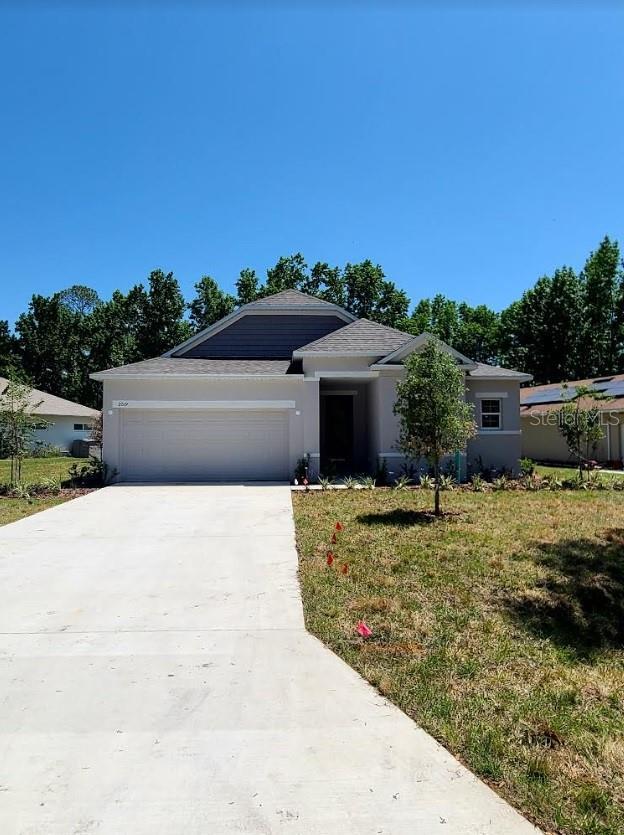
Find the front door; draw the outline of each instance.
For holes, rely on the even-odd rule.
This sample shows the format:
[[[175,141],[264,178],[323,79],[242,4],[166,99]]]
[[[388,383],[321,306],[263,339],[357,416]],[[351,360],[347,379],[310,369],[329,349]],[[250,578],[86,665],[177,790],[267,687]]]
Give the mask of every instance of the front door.
[[[353,395],[327,395],[322,396],[321,405],[321,470],[324,475],[331,476],[340,476],[352,473],[354,453],[354,402]]]

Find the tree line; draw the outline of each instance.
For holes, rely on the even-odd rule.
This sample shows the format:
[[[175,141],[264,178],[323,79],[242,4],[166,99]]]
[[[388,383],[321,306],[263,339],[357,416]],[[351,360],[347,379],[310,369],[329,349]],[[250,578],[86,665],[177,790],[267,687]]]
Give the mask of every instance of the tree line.
[[[340,267],[319,261],[310,267],[300,253],[279,258],[262,282],[253,268],[241,269],[233,295],[223,290],[214,278],[206,274],[195,283],[193,299],[185,301],[173,272],[151,271],[146,284],[137,284],[126,294],[116,290],[109,299],[101,299],[95,290],[78,284],[49,296],[34,295],[12,332],[7,321],[0,320],[0,376],[22,379],[33,386],[65,398],[97,407],[100,402],[100,386],[89,378],[89,372],[157,356],[246,303],[286,289],[297,289],[344,307],[352,313],[416,335],[427,330],[474,360],[515,368],[533,374],[537,384],[624,372],[624,268],[618,242],[605,237],[578,272],[566,265],[543,277],[500,313],[483,304],[474,306],[439,295],[421,300],[412,308],[408,295],[387,278],[382,267],[369,260]]]

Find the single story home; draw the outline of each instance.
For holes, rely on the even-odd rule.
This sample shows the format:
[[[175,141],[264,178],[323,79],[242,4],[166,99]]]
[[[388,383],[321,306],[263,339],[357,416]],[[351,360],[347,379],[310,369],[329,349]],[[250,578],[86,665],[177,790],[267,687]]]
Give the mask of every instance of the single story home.
[[[358,319],[341,307],[291,289],[247,304],[160,357],[91,374],[103,384],[104,432],[104,460],[119,481],[223,481],[292,479],[300,459],[307,460],[311,477],[320,474],[373,473],[385,462],[389,471],[399,474],[406,462],[396,446],[400,427],[393,412],[397,382],[404,373],[403,360],[431,339],[426,333],[416,337],[365,319]],[[521,449],[519,386],[531,377],[519,372],[477,363],[446,346],[466,375],[466,399],[475,404],[479,434],[468,444],[467,455],[470,466],[517,470]]]
[[[89,439],[93,424],[99,414],[97,410],[56,396],[36,389],[30,389],[31,414],[41,417],[42,425],[33,432],[33,445],[47,445],[57,447],[64,452],[71,452],[73,441]],[[4,391],[9,382],[6,378],[0,377],[0,395]]]
[[[624,373],[574,381],[524,388],[520,391],[522,435],[522,455],[537,461],[560,463],[573,463],[573,459],[558,426],[558,415],[563,404],[573,396],[576,389],[581,386],[587,387],[609,399],[599,400],[590,397],[582,404],[600,409],[603,438],[598,444],[593,456],[598,462],[618,467],[624,466]]]

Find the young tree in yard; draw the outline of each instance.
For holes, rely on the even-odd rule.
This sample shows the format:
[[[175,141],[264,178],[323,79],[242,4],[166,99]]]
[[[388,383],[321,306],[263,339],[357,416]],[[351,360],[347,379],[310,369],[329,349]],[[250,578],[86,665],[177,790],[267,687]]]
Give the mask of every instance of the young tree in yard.
[[[45,422],[32,414],[32,410],[37,408],[43,402],[33,403],[31,399],[31,389],[20,383],[10,380],[0,395],[0,448],[11,460],[10,480],[12,485],[18,484],[21,480],[21,473],[22,461],[30,449],[30,440],[35,429]]]
[[[397,397],[394,410],[400,419],[400,433],[399,448],[407,457],[414,459],[425,457],[433,468],[435,476],[435,515],[440,516],[440,464],[442,457],[464,447],[466,443],[475,433],[474,410],[471,404],[465,403],[465,386],[464,373],[458,366],[454,357],[442,349],[436,341],[430,340],[421,352],[411,354],[405,362],[406,375],[397,385]]]
[[[594,401],[608,399],[585,386],[578,386],[569,400],[563,405],[558,414],[558,430],[565,440],[570,452],[577,460],[580,478],[583,478],[583,471],[592,459],[599,441],[605,436],[601,422],[601,413],[597,405]]]

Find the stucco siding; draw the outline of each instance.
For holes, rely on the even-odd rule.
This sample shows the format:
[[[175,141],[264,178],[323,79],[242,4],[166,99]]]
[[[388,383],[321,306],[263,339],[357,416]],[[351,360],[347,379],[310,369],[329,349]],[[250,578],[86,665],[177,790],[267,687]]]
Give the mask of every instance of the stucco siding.
[[[344,326],[345,322],[337,316],[299,315],[290,314],[276,315],[253,315],[249,314],[236,321],[194,347],[178,352],[174,356],[193,358],[243,358],[290,359],[294,350]]]
[[[523,456],[539,461],[551,461],[559,463],[569,463],[573,461],[565,441],[556,424],[556,412],[552,412],[547,415],[537,416],[526,415],[522,417],[522,450]],[[595,457],[599,462],[618,461],[622,459],[620,424],[622,420],[620,415],[617,425],[604,427],[604,436],[596,447]],[[609,438],[606,437],[609,430]]]
[[[47,428],[36,430],[33,435],[33,442],[39,442],[49,445],[56,446],[65,451],[71,451],[71,447],[74,440],[80,440],[89,438],[91,434],[91,430],[75,430],[73,425],[78,424],[91,426],[92,421],[84,417],[60,416],[49,416],[41,415],[41,419],[49,422]]]

